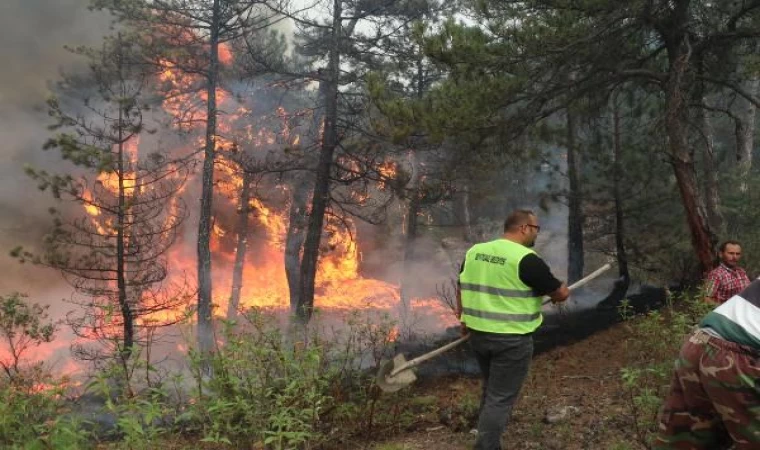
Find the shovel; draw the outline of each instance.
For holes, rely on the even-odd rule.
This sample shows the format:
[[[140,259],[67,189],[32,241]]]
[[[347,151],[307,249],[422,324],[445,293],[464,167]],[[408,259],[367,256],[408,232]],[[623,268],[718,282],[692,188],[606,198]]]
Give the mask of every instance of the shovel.
[[[469,334],[430,352],[417,357],[409,361],[406,360],[403,354],[396,355],[393,360],[385,362],[381,366],[376,378],[376,382],[379,388],[385,392],[395,392],[407,386],[416,380],[416,376],[412,368],[461,344],[469,339]],[[569,290],[577,289],[600,275],[612,267],[612,263],[607,263],[587,276],[568,287]],[[543,301],[544,305],[550,303],[550,298]]]

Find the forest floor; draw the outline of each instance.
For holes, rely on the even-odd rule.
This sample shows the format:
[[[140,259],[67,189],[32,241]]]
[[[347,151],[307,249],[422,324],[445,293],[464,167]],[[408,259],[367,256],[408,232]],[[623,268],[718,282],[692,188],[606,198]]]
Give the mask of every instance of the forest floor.
[[[631,326],[624,322],[567,345],[557,347],[536,356],[503,440],[504,449],[557,449],[572,450],[589,449],[618,450],[646,448],[642,443],[644,432],[640,433],[633,413],[632,400],[621,375],[621,368],[626,367],[635,356],[630,353],[629,344],[637,338]],[[356,447],[376,450],[406,450],[429,449],[448,450],[471,449],[475,438],[469,431],[474,424],[476,404],[480,389],[480,379],[471,377],[444,377],[425,380],[412,388],[410,395],[433,398],[437,403],[438,417],[421,417],[413,429],[380,442],[368,443]],[[564,411],[566,417],[551,423],[546,417],[561,416]],[[452,411],[461,412],[465,417],[452,417]]]
[[[504,450],[631,450],[646,449],[656,430],[656,420],[660,402],[667,392],[672,365],[684,334],[667,325],[667,312],[620,321],[618,308],[600,308],[573,314],[562,314],[549,317],[534,338],[535,357],[502,442]],[[364,450],[464,450],[473,448],[475,436],[471,431],[475,427],[481,388],[468,345],[462,345],[417,368],[419,380],[399,392],[390,394],[376,392],[379,408],[365,409],[350,427],[356,432],[343,431],[342,438],[306,448]],[[188,436],[176,436],[165,441],[164,450],[195,448],[213,449],[230,447],[202,443]],[[262,450],[265,445],[253,442],[239,449]],[[408,348],[399,350],[408,356],[420,354],[423,350]]]

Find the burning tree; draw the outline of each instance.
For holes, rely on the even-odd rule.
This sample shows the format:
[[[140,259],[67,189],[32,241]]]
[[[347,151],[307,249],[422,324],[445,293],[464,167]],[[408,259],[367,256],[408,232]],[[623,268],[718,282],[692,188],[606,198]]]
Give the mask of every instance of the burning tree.
[[[200,201],[197,248],[198,306],[197,310],[199,350],[203,353],[211,352],[214,346],[212,320],[212,262],[211,247],[214,180],[214,162],[216,157],[218,132],[217,128],[218,110],[218,90],[221,72],[220,63],[231,56],[224,44],[243,35],[269,26],[276,15],[262,6],[263,2],[258,0],[201,0],[197,1],[179,0],[133,0],[129,1],[111,0],[94,0],[95,6],[109,10],[125,22],[150,31],[156,43],[152,48],[155,59],[162,65],[168,65],[183,73],[198,75],[201,81],[197,87],[205,93],[206,115],[194,116],[195,121],[205,124],[201,181],[202,188]]]
[[[236,204],[237,219],[234,228],[236,239],[232,281],[230,298],[227,309],[227,318],[234,318],[239,307],[244,282],[243,271],[249,246],[250,217],[254,215],[258,216],[260,228],[270,233],[279,233],[284,227],[284,219],[276,215],[269,207],[265,206],[264,201],[287,196],[283,191],[294,190],[289,181],[283,179],[283,172],[293,169],[294,160],[290,162],[288,154],[298,152],[300,137],[297,127],[304,111],[289,113],[280,105],[274,108],[274,113],[264,114],[255,108],[250,109],[242,108],[240,112],[229,125],[226,140],[230,142],[229,149],[221,153],[223,157],[217,165],[223,173],[218,184]],[[271,106],[266,102],[261,102],[267,110]],[[272,237],[278,241],[280,235]],[[277,179],[271,175],[280,175]],[[262,195],[265,191],[270,193]]]
[[[138,142],[146,130],[143,113],[150,107],[145,103],[152,78],[143,65],[137,37],[120,35],[106,39],[101,50],[79,49],[74,51],[88,58],[90,65],[89,77],[66,77],[65,84],[74,90],[70,98],[78,103],[54,99],[49,100],[49,112],[56,122],[50,128],[62,131],[47,142],[44,149],[59,149],[63,157],[81,169],[77,175],[58,175],[28,167],[27,173],[38,182],[40,190],[49,190],[56,199],[70,201],[82,207],[79,211],[53,209],[54,227],[45,240],[42,254],[34,254],[18,249],[14,252],[19,258],[60,270],[64,277],[84,299],[77,298],[73,302],[83,307],[83,314],[71,314],[69,318],[77,336],[99,339],[108,346],[106,351],[77,347],[79,356],[86,359],[115,358],[125,366],[142,338],[140,331],[175,322],[179,317],[174,313],[185,301],[181,292],[161,285],[167,275],[167,254],[186,215],[186,209],[179,196],[189,171],[189,162],[179,159],[171,160],[159,152],[138,155]]]
[[[377,142],[373,143],[364,121],[366,108],[360,86],[364,74],[377,63],[378,46],[398,29],[397,17],[404,15],[404,2],[370,2],[347,0],[324,0],[314,4],[325,10],[323,16],[313,16],[307,8],[269,6],[279,13],[292,19],[297,28],[296,37],[297,45],[295,62],[305,66],[306,70],[275,68],[269,68],[293,78],[319,82],[318,103],[315,116],[320,132],[315,144],[319,151],[314,161],[308,161],[314,180],[310,195],[309,185],[302,180],[295,185],[291,213],[291,232],[288,240],[287,259],[292,307],[300,323],[307,323],[311,318],[325,237],[332,234],[330,221],[339,222],[356,213],[355,205],[366,206],[356,197],[361,197],[361,187],[340,199],[335,185],[348,187],[356,182],[362,183],[372,171],[376,176],[377,170],[364,171],[377,158]]]

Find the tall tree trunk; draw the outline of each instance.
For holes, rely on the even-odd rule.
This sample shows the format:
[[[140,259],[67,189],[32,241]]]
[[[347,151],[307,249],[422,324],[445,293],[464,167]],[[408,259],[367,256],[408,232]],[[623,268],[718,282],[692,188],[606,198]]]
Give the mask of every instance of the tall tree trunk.
[[[738,100],[741,107],[735,119],[736,153],[736,160],[739,171],[740,183],[739,187],[741,192],[747,192],[748,188],[747,179],[752,166],[752,154],[754,146],[754,140],[756,113],[757,108],[754,103],[750,102],[743,98]],[[749,80],[745,83],[745,89],[751,96],[757,96],[760,86],[760,78],[757,74],[753,74]]]
[[[135,315],[135,311],[138,310],[143,303],[142,297],[144,293],[145,289],[142,279],[142,275],[139,271],[128,271],[128,275],[131,272],[132,276],[126,282],[128,289],[127,288],[128,303],[133,309],[131,314],[133,323],[134,335],[137,336],[138,325],[134,323]],[[135,169],[133,172],[135,178],[132,182],[133,186],[131,196],[136,202],[142,194],[142,190],[141,181],[138,177],[139,171]],[[139,246],[136,234],[140,231],[132,230],[126,241],[129,249],[128,254]],[[132,212],[129,208],[126,215],[131,221],[132,226],[136,226]],[[139,148],[139,140],[134,135],[131,139],[135,139],[134,145],[136,149]],[[137,164],[137,157],[133,160],[133,164]]]
[[[718,235],[722,234],[723,226],[723,219],[720,209],[720,201],[718,187],[718,174],[717,163],[715,157],[714,134],[710,118],[705,108],[700,108],[698,112],[698,122],[701,127],[701,138],[703,156],[704,197],[708,222],[711,232]],[[700,100],[700,104],[705,105],[705,100],[703,96]]]
[[[233,267],[232,288],[226,317],[230,320],[236,317],[240,302],[240,297],[243,284],[243,274],[247,250],[248,230],[249,218],[251,210],[250,205],[250,193],[253,175],[249,172],[244,172],[243,176],[237,213],[238,213],[238,221],[236,229],[237,237],[237,241],[234,266]]]
[[[613,185],[613,190],[615,214],[615,232],[616,256],[620,279],[618,284],[614,288],[626,293],[630,282],[630,277],[628,265],[628,261],[625,244],[625,233],[623,203],[622,188],[621,186],[623,174],[622,157],[622,140],[620,111],[617,102],[613,100],[613,168],[614,172]]]
[[[292,182],[291,201],[289,212],[289,217],[284,254],[284,262],[289,291],[290,312],[299,320],[298,312],[301,307],[302,292],[301,279],[301,262],[306,230],[308,225],[308,204],[309,184],[313,182],[309,174],[305,173],[297,173]],[[317,109],[312,120],[313,130],[323,130],[317,133],[320,146],[324,138],[324,111]],[[328,84],[321,79],[318,90],[318,98],[325,102],[328,95]],[[309,159],[308,166],[318,163]],[[298,331],[291,328],[291,332]]]
[[[325,213],[329,202],[330,174],[333,163],[333,158],[338,139],[337,132],[337,114],[338,88],[340,68],[340,59],[342,0],[334,0],[332,22],[332,36],[325,82],[325,120],[323,138],[316,173],[315,187],[311,204],[311,211],[304,244],[300,276],[300,295],[296,312],[296,317],[304,324],[310,320],[313,310],[314,302],[315,280]]]
[[[292,185],[291,202],[289,212],[289,221],[284,254],[284,262],[290,297],[290,303],[291,313],[296,314],[299,306],[298,301],[301,296],[301,286],[299,282],[300,274],[300,267],[301,251],[305,237],[304,233],[307,225],[307,214],[308,186],[307,182],[300,178],[297,178]]]
[[[469,183],[465,181],[462,188],[462,205],[464,225],[464,240],[469,243],[474,241],[472,225],[471,213],[470,196]]]
[[[670,60],[669,75],[666,87],[666,115],[665,122],[669,143],[669,150],[671,161],[692,239],[692,243],[702,274],[711,268],[713,256],[713,236],[710,230],[704,206],[701,202],[692,154],[689,150],[687,130],[689,121],[686,100],[690,98],[688,94],[688,80],[684,80],[689,63],[690,53],[687,38],[683,37],[681,42],[671,46],[669,56]]]
[[[220,12],[220,0],[213,0],[212,20],[210,31],[210,54],[209,67],[207,75],[207,121],[205,141],[204,159],[202,171],[202,186],[197,248],[198,280],[198,308],[197,313],[198,323],[197,327],[199,351],[203,354],[209,354],[213,349],[214,345],[212,315],[212,266],[210,244],[212,217],[213,183],[215,153],[216,149],[216,122],[217,116],[216,93],[219,65],[218,48],[219,44]]]
[[[568,106],[567,113],[567,166],[569,183],[568,214],[568,282],[571,283],[580,280],[583,276],[584,262],[583,229],[582,197],[580,175],[580,157],[577,152],[576,139],[576,125],[573,110]]]
[[[411,268],[415,255],[415,247],[418,234],[418,216],[421,206],[421,193],[422,168],[418,159],[416,145],[412,144],[408,152],[408,159],[410,164],[411,176],[407,186],[409,198],[407,210],[406,232],[402,268],[402,277],[400,289],[400,296],[402,311],[405,318],[410,306],[411,294],[410,296],[411,286],[414,280]],[[415,97],[420,101],[424,96],[425,87],[424,56],[423,49],[418,46],[416,62],[416,82]]]
[[[130,358],[134,345],[134,318],[127,293],[126,276],[126,240],[128,236],[125,231],[127,210],[124,178],[125,172],[125,166],[124,162],[125,154],[124,148],[126,140],[124,133],[124,108],[119,107],[118,116],[118,159],[117,163],[118,179],[118,202],[116,248],[117,266],[117,279],[118,301],[123,322],[123,347],[119,355],[123,364]],[[117,55],[118,75],[122,77],[122,51],[121,33],[117,35],[119,50]],[[120,94],[122,98],[126,97],[125,86],[126,80],[120,78]]]
[[[118,151],[117,171],[118,175],[118,202],[116,247],[117,269],[117,279],[118,301],[123,323],[123,347],[119,353],[123,364],[130,358],[134,344],[134,319],[127,292],[126,282],[125,243],[127,236],[125,232],[126,222],[126,201],[124,177],[125,169],[124,159],[125,155],[124,149],[125,141],[123,135],[123,108],[119,108]]]
[[[415,278],[411,270],[411,265],[414,260],[416,239],[418,234],[417,230],[418,226],[418,214],[420,210],[420,199],[421,194],[420,190],[421,168],[419,164],[415,150],[411,149],[408,154],[411,171],[411,176],[406,188],[409,196],[407,210],[407,214],[405,226],[405,239],[400,296],[402,311],[407,312],[409,308],[410,296],[410,286]]]

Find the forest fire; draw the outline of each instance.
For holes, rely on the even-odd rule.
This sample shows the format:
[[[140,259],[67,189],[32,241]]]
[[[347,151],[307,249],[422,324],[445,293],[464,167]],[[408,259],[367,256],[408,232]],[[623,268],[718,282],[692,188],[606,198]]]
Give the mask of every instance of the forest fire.
[[[212,226],[211,243],[214,264],[212,272],[215,315],[222,317],[229,306],[233,284],[236,253],[241,251],[236,223],[241,213],[241,196],[246,195],[248,216],[243,251],[247,253],[243,267],[238,310],[258,308],[286,313],[290,308],[290,294],[284,261],[289,222],[288,212],[293,195],[288,184],[264,184],[243,195],[246,173],[245,165],[235,157],[271,151],[279,145],[294,148],[302,142],[302,136],[290,122],[302,112],[288,112],[283,106],[277,106],[268,111],[254,113],[251,106],[220,87],[217,91],[217,103],[220,111],[233,111],[218,115],[217,158],[215,166],[215,219]],[[402,314],[414,314],[419,328],[425,330],[439,330],[456,322],[450,310],[436,299],[411,299],[408,303],[410,309],[400,308],[399,286],[385,281],[362,277],[359,244],[353,218],[328,215],[324,228],[316,279],[315,306],[330,315],[340,315],[360,309],[385,313],[397,318]],[[185,132],[202,134],[206,117],[205,104],[207,100],[198,76],[186,74],[170,62],[164,62],[164,68],[157,77],[166,95],[162,105],[175,127]],[[187,239],[177,242],[169,252],[168,283],[184,283],[193,287],[197,269],[193,249],[195,244]],[[187,310],[178,305],[176,311],[157,311],[137,319],[142,326],[170,321],[169,317],[183,315]],[[105,222],[99,209],[84,202],[83,209],[101,234],[114,229],[114,224]],[[116,194],[119,188],[118,178],[112,173],[102,173],[97,180],[98,187]],[[380,190],[397,173],[397,165],[393,162],[383,162],[377,169],[383,179],[379,184]],[[140,159],[140,140],[130,139],[124,149],[130,166]],[[132,195],[138,187],[137,174],[126,171],[121,178],[126,196]],[[220,54],[222,64],[230,64],[233,58],[231,51],[222,44]],[[397,340],[400,330],[395,327],[388,339]],[[186,154],[188,149],[179,147],[169,153]],[[256,120],[266,115],[265,125],[259,125]],[[201,147],[204,141],[199,135],[195,141]],[[191,206],[194,199],[185,199]]]
[[[276,180],[248,179],[251,171],[244,159],[298,148],[305,141],[310,141],[294,123],[294,118],[314,119],[303,111],[289,111],[281,105],[254,108],[257,98],[242,100],[231,92],[217,88],[217,102],[219,110],[216,143],[214,214],[211,237],[214,315],[221,317],[229,313],[238,251],[246,253],[236,310],[258,308],[282,314],[291,311],[290,288],[284,262],[290,224],[289,212],[295,195],[293,186]],[[457,323],[451,311],[436,298],[410,298],[402,305],[399,286],[388,281],[363,276],[359,236],[354,218],[328,209],[323,230],[316,276],[314,305],[325,316],[341,321],[347,314],[360,310],[389,316],[408,326],[413,323],[417,333],[440,331]],[[122,237],[116,236],[120,225],[113,219],[120,190],[127,206],[122,220],[129,224],[133,213],[130,205],[134,196],[149,195],[154,186],[143,181],[141,162],[152,155],[151,141],[136,134],[111,151],[123,155],[120,170],[105,170],[82,188],[80,203],[87,227],[107,241],[123,240],[126,252],[130,252],[130,227],[126,227]],[[191,225],[189,221],[181,225],[185,230],[163,258],[169,263],[163,285],[187,286],[186,299],[167,308],[158,294],[143,295],[140,289],[128,300],[139,313],[134,316],[134,324],[144,329],[177,322],[182,317],[189,318],[187,306],[192,306],[197,266]],[[205,142],[202,136],[207,114],[205,107],[207,101],[201,76],[185,74],[171,62],[165,61],[156,81],[159,89],[165,94],[161,106],[173,125],[200,148]],[[35,357],[50,363],[57,373],[74,374],[82,369],[71,357],[54,360],[76,342],[102,340],[105,334],[120,335],[122,325],[112,307],[92,301],[101,310],[90,314],[86,325],[75,332],[75,338],[66,330],[57,339],[38,348]],[[180,214],[173,214],[181,202],[193,209],[197,200],[188,194],[199,181],[199,174],[191,172],[189,180],[166,201],[167,214],[160,229],[172,230]],[[383,191],[399,169],[394,161],[384,161],[375,170],[381,175],[376,187]],[[190,154],[199,161],[202,155],[188,148],[186,141],[167,151],[169,159]],[[229,65],[234,60],[230,49],[221,45],[220,63]],[[408,330],[400,325],[393,328],[387,338],[391,343]],[[242,213],[247,214],[245,234],[242,239],[238,223]],[[365,191],[351,191],[350,198],[366,200],[370,195]],[[118,292],[116,279],[109,279],[107,290]],[[175,349],[187,348],[187,343],[175,342]],[[322,130],[324,123],[314,120],[316,130]],[[176,176],[167,172],[157,178],[169,178]],[[241,205],[242,198],[248,199],[244,209]],[[135,269],[124,263],[128,272]]]
[[[328,220],[324,233],[323,252],[317,272],[317,293],[316,306],[323,309],[344,310],[369,307],[384,310],[391,310],[398,304],[398,286],[360,276],[359,252],[351,219],[340,221]],[[250,197],[249,206],[252,218],[250,224],[253,248],[244,268],[240,308],[256,307],[282,309],[289,309],[289,292],[283,261],[283,252],[288,225],[288,204],[272,205],[254,195]],[[241,118],[250,117],[252,113],[246,106],[238,103],[230,93],[218,88],[217,99],[221,109],[235,113],[220,115],[218,124],[221,135],[216,141],[220,161],[233,147],[253,151],[281,142],[296,147],[302,138],[287,124],[292,114],[280,106],[269,112],[281,130],[263,128],[256,129],[249,122],[240,127]],[[217,311],[226,311],[232,280],[232,265],[235,258],[233,245],[221,241],[236,239],[233,227],[218,220],[214,224],[212,247],[215,251],[214,282]],[[164,108],[179,124],[196,105],[206,103],[203,94],[190,95],[188,87],[196,82],[168,64],[160,79],[171,84],[170,91],[177,94],[164,104]],[[223,196],[217,196],[217,209],[233,210],[238,205],[243,174],[239,167],[217,162],[215,178],[225,180],[217,185]],[[415,303],[434,310],[436,319],[444,324],[453,324],[453,317],[440,303],[419,301]],[[193,259],[172,258],[176,268],[188,274],[195,272]],[[220,52],[222,64],[230,64],[233,58],[230,48],[222,44]],[[394,163],[385,163],[381,168],[383,176],[391,176],[397,170]],[[202,119],[199,111],[191,119]],[[193,120],[195,126],[203,125]]]

